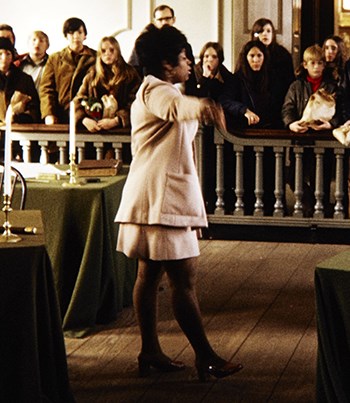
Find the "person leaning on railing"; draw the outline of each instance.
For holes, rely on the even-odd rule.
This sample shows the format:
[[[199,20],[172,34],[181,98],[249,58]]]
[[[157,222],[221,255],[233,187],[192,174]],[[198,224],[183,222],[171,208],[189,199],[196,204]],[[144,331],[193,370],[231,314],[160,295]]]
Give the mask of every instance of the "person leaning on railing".
[[[0,67],[0,122],[5,123],[6,112],[11,102],[13,116],[12,121],[16,123],[35,123],[40,121],[40,109],[39,98],[32,77],[22,71],[14,65],[15,50],[13,45],[9,38],[0,37],[0,56],[1,60]],[[22,160],[22,151],[17,144],[13,144],[13,155],[16,160]]]
[[[343,120],[343,92],[342,87],[338,86],[336,80],[332,75],[332,71],[325,68],[326,66],[322,50],[319,45],[314,45],[307,48],[303,54],[303,61],[297,70],[297,78],[291,85],[286,96],[282,111],[282,116],[285,127],[293,132],[300,133],[305,133],[310,130],[320,131],[321,130],[329,130],[340,125]],[[334,116],[329,120],[321,119],[317,121],[306,124],[302,119],[304,111],[310,97],[319,89],[324,89],[327,93],[336,95],[336,107]],[[311,217],[315,203],[314,190],[315,192],[315,157],[312,149],[305,149],[303,155],[304,188],[303,199],[302,198],[304,214]],[[332,157],[330,154],[330,150],[326,150],[324,157],[324,162],[326,169],[324,170],[325,196],[330,194],[329,188],[332,174]],[[293,151],[290,155],[291,160],[288,181],[292,189],[294,189],[295,175],[295,161]],[[325,198],[325,204],[329,209],[329,199]]]
[[[42,118],[46,124],[65,123],[69,123],[69,105],[79,89],[83,79],[90,67],[95,63],[96,55],[96,51],[84,45],[87,34],[86,24],[80,18],[70,18],[64,22],[63,29],[63,33],[68,42],[68,46],[60,51],[52,54],[48,58],[40,85],[39,93]]]
[[[259,41],[248,41],[241,50],[235,72],[230,80],[225,83],[224,90],[218,101],[222,104],[225,113],[228,130],[254,128],[281,128],[282,124],[280,112],[271,106],[275,99],[273,89],[278,86],[270,87],[267,53],[266,45]],[[253,147],[245,147],[244,154],[244,195],[245,213],[249,215],[253,214],[255,199],[255,157]],[[271,147],[265,147],[264,152],[264,203],[266,215],[271,215],[273,211],[274,199],[273,191],[274,187],[274,156]],[[230,183],[235,183],[230,168],[225,167],[225,174]],[[227,193],[225,203],[233,205],[233,201],[229,197]]]
[[[254,22],[251,32],[251,40],[261,41],[266,47],[267,67],[270,84],[274,99],[273,103],[269,107],[274,109],[276,114],[280,114],[284,99],[290,84],[294,81],[295,77],[292,57],[289,51],[277,41],[277,34],[273,23],[270,19],[264,18],[260,18]]]
[[[89,71],[85,77],[81,86],[74,100],[76,108],[76,119],[78,126],[82,126],[93,133],[109,130],[119,127],[130,127],[130,107],[135,98],[136,92],[141,84],[141,80],[135,68],[125,62],[118,41],[113,37],[104,37],[100,42],[97,53],[96,64]]]
[[[84,78],[83,82],[74,100],[76,105],[76,118],[78,125],[82,125],[91,132],[97,132],[105,130],[109,130],[116,127],[130,127],[130,107],[135,98],[136,92],[141,84],[141,80],[135,68],[125,62],[118,42],[114,37],[104,37],[100,42],[98,49],[96,63]],[[100,104],[97,111],[92,110],[93,103]],[[81,101],[88,101],[85,105]]]
[[[224,89],[225,83],[232,77],[232,73],[224,66],[224,52],[220,43],[216,42],[207,42],[202,48],[199,55],[200,61],[194,66],[194,70],[190,74],[195,76],[197,85],[193,95],[203,98],[209,98],[217,101],[219,96]],[[202,154],[204,182],[203,183],[203,194],[208,214],[213,212],[215,207],[216,199],[215,185],[216,181],[216,148],[214,142],[214,131],[213,126],[203,126],[202,141],[202,146],[203,156]],[[229,154],[225,161],[228,161],[232,152],[232,146],[225,141],[224,148],[225,154]]]

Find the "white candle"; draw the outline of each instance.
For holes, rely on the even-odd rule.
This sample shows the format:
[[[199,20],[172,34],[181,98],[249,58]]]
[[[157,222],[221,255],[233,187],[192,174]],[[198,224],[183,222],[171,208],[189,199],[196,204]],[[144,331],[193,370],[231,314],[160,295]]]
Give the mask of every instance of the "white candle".
[[[76,151],[76,133],[75,114],[75,105],[73,101],[71,101],[70,104],[70,112],[69,131],[69,154],[71,155],[75,155]]]
[[[9,104],[6,114],[5,122],[6,122],[5,136],[4,147],[5,147],[4,154],[4,195],[11,195],[11,163],[12,155],[11,132],[12,111],[12,107]]]

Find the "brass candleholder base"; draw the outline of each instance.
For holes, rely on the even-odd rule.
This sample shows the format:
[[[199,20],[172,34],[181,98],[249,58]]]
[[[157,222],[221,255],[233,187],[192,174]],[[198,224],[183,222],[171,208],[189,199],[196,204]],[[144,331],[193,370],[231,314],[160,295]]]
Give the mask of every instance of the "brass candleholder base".
[[[11,225],[9,219],[9,215],[12,210],[10,196],[5,194],[4,195],[4,206],[2,210],[5,214],[5,221],[3,225],[4,229],[3,233],[0,237],[0,243],[15,243],[21,241],[22,238],[15,234],[11,234]]]
[[[70,170],[70,175],[69,182],[66,182],[61,185],[65,187],[71,187],[80,186],[83,184],[82,183],[77,177],[77,165],[75,162],[75,154],[70,154],[70,164],[69,162]]]

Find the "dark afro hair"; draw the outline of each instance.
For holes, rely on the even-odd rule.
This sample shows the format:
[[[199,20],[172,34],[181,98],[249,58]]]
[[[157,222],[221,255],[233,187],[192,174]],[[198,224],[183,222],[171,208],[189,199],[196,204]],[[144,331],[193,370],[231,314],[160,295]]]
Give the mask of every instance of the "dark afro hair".
[[[187,46],[187,41],[186,36],[173,26],[165,25],[161,29],[156,28],[153,24],[149,24],[136,40],[135,47],[140,66],[143,67],[145,74],[151,74],[159,78],[163,78],[163,63],[164,61],[168,63],[172,66],[178,66],[178,56]]]

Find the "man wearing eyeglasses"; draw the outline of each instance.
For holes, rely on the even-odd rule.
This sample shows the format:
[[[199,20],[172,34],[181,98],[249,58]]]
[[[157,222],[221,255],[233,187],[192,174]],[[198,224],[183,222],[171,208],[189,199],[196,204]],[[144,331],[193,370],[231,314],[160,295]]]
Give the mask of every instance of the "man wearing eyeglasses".
[[[154,23],[155,26],[160,29],[162,26],[167,25],[174,25],[176,18],[174,12],[174,10],[170,7],[166,5],[161,5],[157,7],[156,7],[153,13]]]
[[[159,5],[154,9],[153,14],[153,24],[159,29],[165,25],[169,25],[171,26],[175,24],[176,20],[174,10],[170,6],[166,5]],[[189,79],[186,81],[184,91],[188,95],[195,95],[196,89],[196,81],[195,77],[193,69]],[[142,78],[143,74],[142,66],[139,65],[138,57],[134,48],[128,61],[129,64],[136,68],[139,73]],[[191,46],[189,43],[186,49],[186,54],[187,58],[191,61],[191,65],[194,66],[195,62]]]

